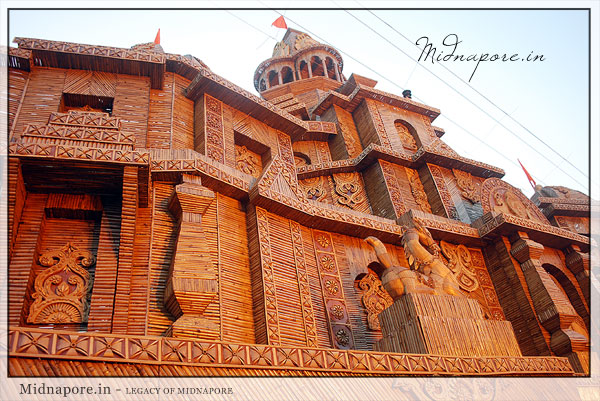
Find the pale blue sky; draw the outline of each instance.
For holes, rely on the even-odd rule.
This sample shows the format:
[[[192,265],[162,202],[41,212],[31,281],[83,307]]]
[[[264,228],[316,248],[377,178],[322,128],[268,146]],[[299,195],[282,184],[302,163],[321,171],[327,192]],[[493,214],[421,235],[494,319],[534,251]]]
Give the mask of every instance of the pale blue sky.
[[[541,185],[562,185],[588,192],[588,73],[588,11],[466,10],[376,10],[376,14],[412,41],[407,41],[367,11],[283,10],[290,27],[310,31],[344,52],[344,74],[348,77],[353,73],[379,80],[378,89],[400,94],[400,87],[411,89],[416,99],[441,110],[442,115],[432,123],[446,130],[445,141],[462,155],[503,168],[508,174],[503,178],[530,196],[533,192],[516,161],[518,157]],[[270,57],[275,40],[243,23],[241,19],[279,40],[285,31],[269,26],[279,15],[272,10],[133,10],[98,10],[76,11],[52,10],[10,11],[9,39],[20,36],[127,48],[139,43],[152,41],[160,27],[163,48],[170,53],[191,54],[203,60],[214,72],[254,93],[253,72],[260,62]],[[579,172],[534,139],[521,127],[444,69],[440,63],[415,63],[356,20],[349,13],[363,21],[413,57],[418,58],[421,51],[412,44],[421,36],[426,36],[442,50],[441,40],[448,34],[457,34],[461,42],[456,54],[505,53],[526,56],[531,53],[544,55],[544,62],[488,62],[480,64],[470,84],[565,157],[585,174]],[[421,65],[425,65],[547,157],[551,162],[531,150],[500,125],[425,70]],[[475,66],[475,62],[448,62],[442,64],[467,82]],[[502,156],[472,138],[463,128],[487,143]],[[347,6],[360,7],[369,3],[343,2]],[[321,2],[322,6],[338,7],[336,2]],[[355,62],[350,56],[359,60],[377,73]],[[551,163],[558,164],[565,174]]]

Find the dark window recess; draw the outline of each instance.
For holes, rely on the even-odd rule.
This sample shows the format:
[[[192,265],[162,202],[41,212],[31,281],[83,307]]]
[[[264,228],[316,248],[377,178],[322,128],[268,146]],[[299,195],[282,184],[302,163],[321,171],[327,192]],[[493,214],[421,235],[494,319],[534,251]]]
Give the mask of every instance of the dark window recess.
[[[110,97],[97,96],[93,95],[87,95],[68,93],[63,93],[60,105],[60,111],[65,112],[72,110],[95,112],[102,112],[112,114],[114,98]]]

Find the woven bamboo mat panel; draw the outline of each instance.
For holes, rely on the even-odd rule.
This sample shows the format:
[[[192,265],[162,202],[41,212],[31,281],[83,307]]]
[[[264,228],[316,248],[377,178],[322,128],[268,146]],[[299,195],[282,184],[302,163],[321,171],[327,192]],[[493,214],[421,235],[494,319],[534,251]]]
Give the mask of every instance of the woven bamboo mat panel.
[[[88,321],[88,331],[110,332],[112,324],[113,311],[116,283],[120,236],[121,214],[121,201],[115,197],[103,197],[102,201],[103,207],[103,212],[100,224],[100,231],[99,235],[96,268]]]
[[[174,92],[173,101],[172,128],[173,135],[172,146],[173,149],[194,149],[194,102],[183,95],[183,90],[189,86],[190,81],[178,75],[174,75],[173,92]]]
[[[222,223],[219,229],[220,296],[222,335],[223,341],[229,341],[247,343],[255,343],[251,293],[252,289],[248,251],[246,216],[240,201],[217,194],[218,218]]]
[[[147,326],[146,335],[161,335],[169,328],[173,321],[173,317],[165,310],[163,297],[169,270],[177,237],[176,221],[168,209],[168,203],[173,191],[173,185],[162,183],[155,183],[153,191],[153,206],[152,238],[150,262],[150,271]]]
[[[8,71],[8,99],[7,104],[8,120],[9,134],[11,138],[13,134],[12,128],[21,107],[21,103],[26,90],[30,72],[9,68]]]
[[[9,273],[10,277],[10,290],[8,300],[8,323],[17,325],[21,323],[23,305],[30,277],[31,270],[38,247],[38,236],[44,216],[44,208],[47,198],[47,194],[29,194],[25,203],[17,236],[11,260]]]
[[[116,279],[117,281],[113,313],[112,332],[119,333],[127,333],[128,317],[129,311],[130,291],[132,279],[133,255],[134,249],[133,244],[135,236],[136,226],[136,219],[138,199],[138,174],[137,167],[131,166],[125,166],[123,173],[122,206],[121,213],[121,220],[120,243],[118,259],[118,266]]]
[[[65,78],[65,70],[49,68],[35,68],[30,73],[26,96],[24,97],[15,126],[15,135],[19,136],[27,124],[42,125],[46,125],[51,113],[58,111],[64,86]]]
[[[172,123],[174,120],[173,112],[174,112],[173,104],[175,95],[174,92],[174,82],[175,78],[173,73],[165,73],[165,78],[162,89],[150,89],[149,100],[147,138],[146,148],[155,148],[168,149],[172,147],[173,136],[172,133]],[[192,110],[191,116],[194,115]]]
[[[117,81],[112,116],[117,117],[121,119],[121,129],[126,132],[130,132],[135,134],[136,139],[135,148],[144,148],[147,146],[146,141],[148,125],[148,116],[150,89],[150,79],[146,77],[137,77],[121,75],[117,75]]]

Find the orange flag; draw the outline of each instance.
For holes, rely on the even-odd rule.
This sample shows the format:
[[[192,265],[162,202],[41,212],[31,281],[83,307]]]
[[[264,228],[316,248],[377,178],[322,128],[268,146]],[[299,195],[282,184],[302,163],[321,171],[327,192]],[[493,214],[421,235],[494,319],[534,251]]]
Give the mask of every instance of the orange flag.
[[[279,28],[287,29],[288,28],[284,18],[285,17],[281,16],[275,20],[272,24],[272,26]]]
[[[159,28],[156,36],[154,42],[156,44],[160,44],[160,28]]]
[[[535,191],[536,183],[535,181],[525,168],[522,164],[519,159],[517,159],[519,163],[527,177],[531,186]]]

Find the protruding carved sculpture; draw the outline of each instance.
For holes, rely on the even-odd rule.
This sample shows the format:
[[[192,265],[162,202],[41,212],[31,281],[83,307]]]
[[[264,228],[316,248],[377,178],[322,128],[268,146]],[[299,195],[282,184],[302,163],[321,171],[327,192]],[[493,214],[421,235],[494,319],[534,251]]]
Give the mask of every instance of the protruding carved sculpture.
[[[429,231],[417,221],[413,219],[413,227],[403,227],[404,233],[402,239],[402,243],[408,262],[412,269],[428,276],[433,280],[436,293],[440,295],[446,294],[462,296],[459,283],[452,271],[445,264],[440,257],[440,249],[433,239]]]
[[[397,265],[393,265],[390,257],[383,243],[375,237],[371,236],[365,239],[374,249],[380,263],[385,269],[381,279],[383,287],[395,301],[407,293],[434,293],[431,282],[427,283],[426,278],[424,279],[423,275],[415,271]]]
[[[87,296],[92,286],[92,282],[89,272],[85,269],[95,264],[95,259],[91,252],[84,250],[80,250],[69,242],[62,249],[49,251],[41,255],[39,264],[49,267],[38,275],[34,285],[35,291],[31,297],[35,299],[30,308],[27,323],[57,323],[61,324],[70,323],[81,323],[87,321],[89,306]]]
[[[394,302],[387,292],[383,290],[381,281],[380,281],[375,273],[370,270],[358,283],[358,287],[364,291],[361,298],[361,302],[367,311],[367,321],[369,329],[374,330],[380,330],[380,323],[378,319],[379,313],[391,305]]]
[[[453,272],[443,261],[440,255],[440,249],[433,239],[428,230],[417,221],[413,221],[413,227],[403,227],[402,243],[410,268],[408,269],[393,265],[385,247],[381,241],[374,237],[369,237],[364,240],[373,247],[381,265],[385,268],[382,278],[382,284],[395,301],[406,293],[431,293],[439,295],[445,295],[464,296],[460,290],[460,284]]]

